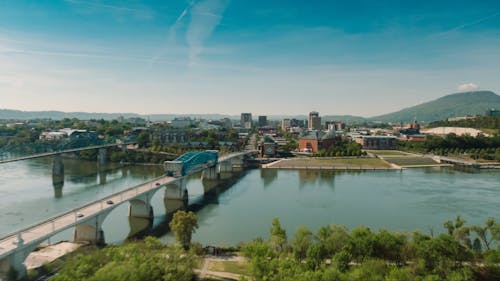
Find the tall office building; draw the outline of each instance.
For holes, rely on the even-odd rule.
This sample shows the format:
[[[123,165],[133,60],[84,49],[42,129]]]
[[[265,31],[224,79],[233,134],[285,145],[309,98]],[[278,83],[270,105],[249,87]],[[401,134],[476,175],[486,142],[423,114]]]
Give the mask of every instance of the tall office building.
[[[262,127],[267,126],[267,116],[258,116],[258,123],[259,127]]]
[[[281,122],[281,129],[284,131],[288,131],[291,126],[291,120],[289,119],[283,119]]]
[[[321,117],[319,117],[319,113],[315,111],[313,111],[309,113],[309,119],[308,126],[309,130],[321,130]]]
[[[252,127],[252,114],[250,113],[241,113],[241,118],[240,123],[241,121],[241,126],[242,128],[251,129]]]

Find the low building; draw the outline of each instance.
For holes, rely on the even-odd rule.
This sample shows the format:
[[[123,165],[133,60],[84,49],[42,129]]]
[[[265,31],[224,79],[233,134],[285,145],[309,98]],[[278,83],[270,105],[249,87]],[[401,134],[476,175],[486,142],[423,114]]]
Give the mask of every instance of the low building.
[[[466,120],[472,120],[476,118],[475,116],[466,115],[466,116],[455,117],[451,118],[447,118],[447,120],[448,122],[452,122]]]
[[[278,148],[278,144],[274,138],[270,135],[265,135],[260,143],[259,142],[258,149],[262,157],[275,157],[277,156]]]
[[[423,134],[408,134],[410,135],[401,134],[399,138],[398,138],[399,140],[408,141],[425,141],[427,137],[427,135]]]
[[[193,125],[194,125],[194,121],[191,118],[187,117],[185,118],[173,118],[175,119],[171,121],[171,125],[176,128],[180,128],[189,127]]]
[[[362,135],[353,139],[360,144],[362,144],[361,145],[363,149],[376,150],[392,150],[397,148],[397,138],[394,136],[370,136]]]
[[[469,135],[473,137],[476,137],[480,135],[486,135],[483,131],[476,129],[472,128],[460,127],[438,127],[434,128],[425,130],[422,130],[423,133],[428,134],[436,135],[445,136],[449,134],[453,134],[462,136],[465,135]]]
[[[335,143],[341,138],[336,135],[335,131],[330,131],[326,133],[321,131],[317,131],[313,130],[308,133],[308,134],[304,136],[299,138],[299,152],[305,152],[318,153],[318,151],[322,149],[326,150],[335,145]]]
[[[192,139],[194,135],[192,131],[184,128],[172,128],[168,127],[166,128],[160,128],[152,131],[152,138],[158,138],[160,145],[176,144],[188,142]]]
[[[49,140],[47,141],[56,140],[60,140],[67,137],[67,134],[64,132],[54,131],[56,132],[48,131],[46,132],[42,132],[39,137],[40,140]]]

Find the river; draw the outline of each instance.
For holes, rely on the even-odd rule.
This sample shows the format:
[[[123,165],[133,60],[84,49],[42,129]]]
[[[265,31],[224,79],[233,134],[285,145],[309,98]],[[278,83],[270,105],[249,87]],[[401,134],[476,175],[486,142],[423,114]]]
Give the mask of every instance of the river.
[[[442,222],[460,214],[470,224],[482,224],[489,216],[500,220],[500,171],[483,171],[476,173],[467,173],[448,168],[420,168],[398,171],[332,172],[322,171],[258,169],[246,171],[221,185],[208,195],[203,196],[203,185],[198,174],[190,177],[187,182],[189,194],[189,209],[197,212],[200,227],[193,236],[194,241],[214,245],[232,245],[259,237],[267,237],[272,219],[277,216],[291,237],[298,226],[306,226],[314,231],[320,226],[328,224],[341,224],[351,228],[363,225],[376,229],[383,228],[400,231],[443,232]],[[71,159],[64,159],[64,185],[52,178],[51,157],[4,164],[0,165],[0,236],[97,199],[162,175],[162,166],[123,166],[113,163],[100,167],[94,162]],[[133,228],[141,227],[141,223],[128,220],[127,204],[122,204],[114,209],[103,224],[107,243],[120,243],[125,240]],[[172,237],[166,226],[168,203],[163,200],[163,192],[158,191],[152,199],[154,213],[153,232],[164,241],[171,241]],[[50,241],[71,240],[72,231],[68,230],[53,237]]]

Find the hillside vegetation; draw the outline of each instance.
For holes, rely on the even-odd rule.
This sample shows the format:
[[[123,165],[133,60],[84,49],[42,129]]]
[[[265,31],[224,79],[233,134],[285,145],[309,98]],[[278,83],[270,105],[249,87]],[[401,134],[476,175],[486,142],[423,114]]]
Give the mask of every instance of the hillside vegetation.
[[[429,124],[429,127],[467,127],[479,129],[485,129],[500,130],[500,116],[477,116],[473,119],[470,119],[454,121],[449,121],[445,120],[433,122]]]
[[[445,96],[441,98],[392,113],[373,117],[369,119],[373,121],[390,122],[410,122],[415,118],[420,121],[425,122],[431,122],[440,120],[444,120],[448,118],[467,115],[484,115],[485,111],[491,108],[500,109],[500,96],[490,91],[475,91],[473,92],[457,93]]]

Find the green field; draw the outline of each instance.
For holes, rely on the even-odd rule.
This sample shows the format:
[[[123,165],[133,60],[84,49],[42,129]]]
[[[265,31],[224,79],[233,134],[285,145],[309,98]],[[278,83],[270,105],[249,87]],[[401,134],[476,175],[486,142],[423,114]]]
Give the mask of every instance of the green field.
[[[427,165],[434,165],[439,164],[432,159],[427,157],[411,157],[407,156],[405,157],[394,157],[386,158],[385,160],[391,163],[395,164],[399,166],[408,166]]]
[[[387,156],[405,156],[409,155],[408,153],[396,150],[365,150],[366,152],[374,154],[380,156],[384,157]]]
[[[274,168],[308,168],[315,169],[313,168],[352,169],[362,169],[385,168],[390,168],[391,166],[383,160],[376,158],[295,158],[283,161],[282,161],[271,166]]]

